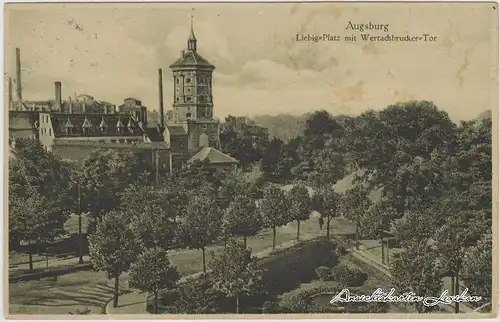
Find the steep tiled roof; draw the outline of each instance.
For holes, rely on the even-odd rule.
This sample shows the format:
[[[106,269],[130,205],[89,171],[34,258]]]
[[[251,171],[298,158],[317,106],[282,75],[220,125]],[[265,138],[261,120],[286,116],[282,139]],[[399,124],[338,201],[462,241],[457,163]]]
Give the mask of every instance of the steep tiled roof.
[[[180,67],[201,66],[207,67],[213,69],[215,68],[208,60],[204,58],[195,51],[185,51],[183,57],[179,58],[177,61],[170,65],[170,68]]]
[[[239,162],[235,159],[226,154],[222,153],[222,152],[210,147],[204,147],[197,153],[188,160],[188,163],[192,163],[198,161],[207,161],[210,163],[220,164],[221,163],[237,163]]]
[[[50,115],[55,137],[75,137],[83,135],[83,125],[88,126],[89,132],[86,136],[140,136],[145,132],[138,126],[138,122],[132,119],[132,132],[127,128],[123,127],[121,132],[116,128],[119,123],[128,122],[131,117],[127,115],[111,114],[64,114],[54,113]],[[74,127],[69,135],[66,131],[66,125],[69,122]],[[101,130],[100,126],[103,121],[107,126],[104,132]]]
[[[162,142],[164,141],[164,137],[162,133],[158,130],[158,128],[149,127],[144,129],[146,133],[146,134],[151,141],[152,142]]]
[[[170,134],[171,135],[175,136],[180,135],[187,135],[187,134],[183,126],[181,125],[176,125],[168,124],[166,125]]]

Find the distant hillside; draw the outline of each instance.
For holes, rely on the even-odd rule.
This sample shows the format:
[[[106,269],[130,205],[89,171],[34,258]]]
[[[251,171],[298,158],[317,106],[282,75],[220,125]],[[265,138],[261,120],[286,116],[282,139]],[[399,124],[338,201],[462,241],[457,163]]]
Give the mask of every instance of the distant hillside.
[[[306,114],[296,116],[288,114],[281,114],[276,116],[266,115],[261,115],[253,117],[253,121],[258,125],[264,127],[268,129],[270,137],[276,137],[281,139],[287,141],[296,137],[303,134],[305,127],[305,123],[309,114]]]
[[[301,115],[296,116],[288,114],[282,114],[274,116],[268,115],[259,115],[252,118],[253,121],[258,125],[264,127],[268,129],[270,137],[276,137],[281,139],[286,142],[300,135],[302,135],[305,129],[305,124],[311,113],[306,113]],[[341,123],[347,117],[342,115],[334,116],[335,120],[336,119]]]

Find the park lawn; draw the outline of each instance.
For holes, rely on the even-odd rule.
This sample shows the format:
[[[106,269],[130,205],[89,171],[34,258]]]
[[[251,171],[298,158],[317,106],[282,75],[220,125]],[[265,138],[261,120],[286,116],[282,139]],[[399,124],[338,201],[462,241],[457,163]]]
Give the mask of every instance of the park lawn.
[[[171,263],[176,266],[182,276],[186,276],[203,271],[202,254],[201,250],[191,249],[183,249],[181,250],[174,250],[169,254]],[[252,255],[272,247],[272,229],[264,229],[254,236],[247,238],[247,247],[252,250]],[[296,240],[296,233],[297,229],[296,223],[290,223],[288,226],[277,228],[276,239],[276,246],[281,244]],[[303,238],[309,239],[320,235],[319,227],[316,218],[312,218],[301,223],[300,234]],[[207,247],[206,256],[207,266],[212,258],[211,253],[213,252],[215,256],[220,255],[224,249],[224,244],[219,244]]]
[[[182,277],[203,271],[202,254],[201,250],[191,249],[183,249],[181,250],[173,250],[169,255],[171,263],[176,266]],[[252,250],[252,255],[268,249],[272,248],[272,229],[264,229],[254,236],[247,238],[247,247]],[[303,240],[325,235],[327,230],[323,227],[323,231],[319,230],[318,218],[313,214],[310,219],[300,223],[300,234],[299,238]],[[295,241],[297,232],[297,222],[292,222],[286,226],[278,228],[276,234],[276,246]],[[207,267],[212,257],[211,252],[216,256],[222,253],[224,246],[220,244],[207,247],[206,255]],[[333,220],[331,226],[333,232],[350,230],[351,227],[347,227],[345,222]]]
[[[67,233],[68,235],[77,234],[79,233],[79,220],[78,216],[73,214],[68,219],[64,224],[64,229]],[[87,214],[82,214],[82,233],[86,234],[89,222],[89,218]]]
[[[74,312],[78,309],[82,311],[89,307],[91,314],[102,314],[104,305],[113,297],[113,280],[108,280],[104,272],[98,272],[91,270],[87,270],[59,276],[56,278],[48,278],[37,281],[27,281],[9,284],[9,314],[35,314],[39,315],[52,314],[67,314],[70,312]],[[126,284],[127,276],[125,275],[120,280],[120,291],[126,291]]]
[[[11,251],[9,253],[9,267],[16,268],[22,266],[27,268],[29,261],[29,256],[27,253]],[[67,235],[71,235],[78,234],[78,216],[72,214],[64,224],[64,229],[67,233]],[[86,233],[88,226],[89,220],[87,214],[82,214],[82,232]],[[39,262],[45,262],[46,259],[44,255],[33,254],[32,258],[34,263]],[[44,251],[43,246],[41,251]]]

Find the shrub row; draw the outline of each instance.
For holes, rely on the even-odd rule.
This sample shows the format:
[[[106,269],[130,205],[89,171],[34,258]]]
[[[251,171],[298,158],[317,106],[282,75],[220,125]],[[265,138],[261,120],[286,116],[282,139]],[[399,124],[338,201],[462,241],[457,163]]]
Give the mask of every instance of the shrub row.
[[[354,287],[361,286],[368,278],[368,274],[361,271],[361,270],[354,268],[350,268],[344,265],[338,265],[331,268],[324,266],[317,267],[315,271],[318,278],[322,281],[335,281],[344,286]]]

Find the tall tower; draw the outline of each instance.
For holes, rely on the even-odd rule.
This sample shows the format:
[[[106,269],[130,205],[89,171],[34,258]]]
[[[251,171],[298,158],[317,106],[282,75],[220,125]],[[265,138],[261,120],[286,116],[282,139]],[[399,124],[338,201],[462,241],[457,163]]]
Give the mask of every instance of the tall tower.
[[[204,58],[198,53],[197,44],[197,40],[195,36],[192,17],[191,18],[191,27],[189,36],[187,42],[187,50],[182,50],[180,58],[169,66],[173,73],[174,88],[173,103],[173,123],[183,124],[187,130],[188,134],[188,151],[193,152],[202,147],[208,146],[212,147],[219,148],[219,122],[213,118],[212,74],[215,68],[208,60]]]
[[[187,43],[187,50],[182,50],[180,58],[170,66],[173,72],[174,83],[173,108],[173,118],[175,122],[181,122],[187,120],[213,120],[212,74],[215,67],[206,59],[201,56],[197,51],[197,40],[194,33],[192,18],[191,21],[191,28]]]

